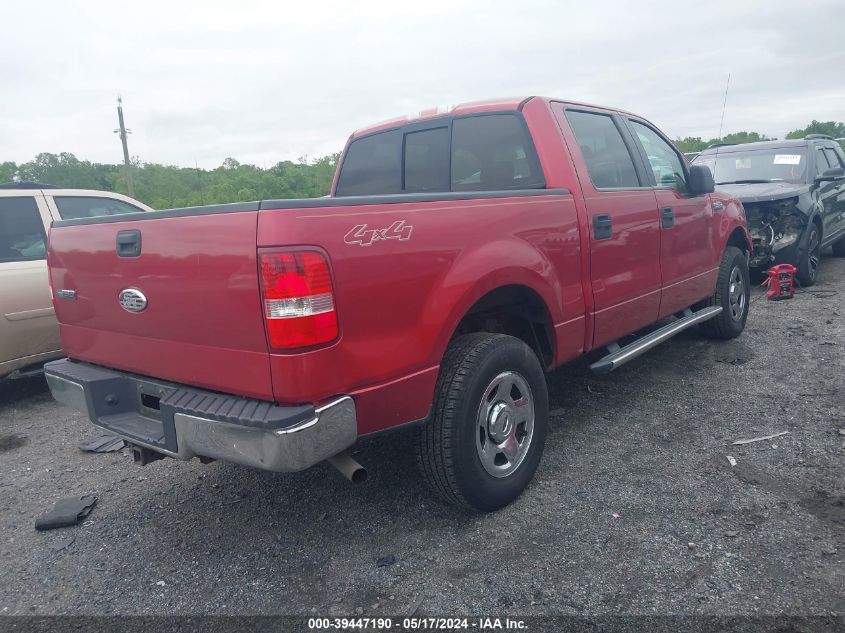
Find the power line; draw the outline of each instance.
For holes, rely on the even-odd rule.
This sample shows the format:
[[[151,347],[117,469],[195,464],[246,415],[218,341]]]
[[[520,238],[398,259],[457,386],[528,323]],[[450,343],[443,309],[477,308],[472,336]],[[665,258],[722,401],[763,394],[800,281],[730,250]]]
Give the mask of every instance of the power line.
[[[724,95],[723,106],[721,117],[719,132],[718,137],[721,142],[722,136],[723,124],[725,115],[726,103],[728,92],[730,80],[730,72],[728,76]]]

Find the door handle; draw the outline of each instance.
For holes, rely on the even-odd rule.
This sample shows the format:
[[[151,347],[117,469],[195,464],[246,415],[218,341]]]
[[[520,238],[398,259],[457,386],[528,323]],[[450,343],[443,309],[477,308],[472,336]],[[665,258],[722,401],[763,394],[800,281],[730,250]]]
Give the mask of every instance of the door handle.
[[[141,234],[139,230],[122,230],[117,233],[116,242],[116,252],[119,257],[138,257],[141,253]]]
[[[603,214],[605,215],[597,215],[593,217],[594,237],[597,240],[609,239],[612,235],[612,221],[609,215]]]
[[[674,224],[674,213],[672,207],[666,207],[661,209],[661,224],[662,228],[666,229],[671,228]]]

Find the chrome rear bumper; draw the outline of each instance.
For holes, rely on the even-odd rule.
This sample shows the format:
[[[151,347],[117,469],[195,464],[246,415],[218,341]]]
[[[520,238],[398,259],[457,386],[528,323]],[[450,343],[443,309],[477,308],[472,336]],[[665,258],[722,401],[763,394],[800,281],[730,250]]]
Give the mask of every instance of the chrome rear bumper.
[[[354,401],[348,396],[341,396],[322,406],[279,407],[271,403],[209,392],[65,359],[45,364],[45,375],[52,394],[60,402],[86,413],[92,423],[132,443],[178,459],[187,460],[197,456],[238,463],[270,471],[298,471],[309,467],[350,447],[357,439],[357,422]]]

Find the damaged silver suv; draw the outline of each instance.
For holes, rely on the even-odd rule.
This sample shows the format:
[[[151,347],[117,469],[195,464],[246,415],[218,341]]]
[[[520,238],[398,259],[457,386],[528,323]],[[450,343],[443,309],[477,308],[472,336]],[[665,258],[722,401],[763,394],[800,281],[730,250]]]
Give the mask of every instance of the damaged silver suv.
[[[736,145],[718,145],[709,147],[696,157],[693,163],[707,165],[713,174],[718,189],[730,193],[743,203],[754,245],[750,263],[752,270],[763,271],[775,264],[788,263],[797,267],[797,279],[804,287],[815,283],[822,248],[832,245],[835,256],[845,256],[845,156],[839,144],[830,136],[813,134],[799,140],[768,141]]]

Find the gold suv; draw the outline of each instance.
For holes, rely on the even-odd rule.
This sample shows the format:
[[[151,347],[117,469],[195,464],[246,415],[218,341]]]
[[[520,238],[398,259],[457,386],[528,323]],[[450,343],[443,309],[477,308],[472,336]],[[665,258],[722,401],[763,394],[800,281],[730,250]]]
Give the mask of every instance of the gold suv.
[[[62,356],[58,327],[52,305],[46,262],[46,237],[52,220],[119,214],[154,210],[142,203],[121,194],[90,190],[60,189],[36,183],[8,183],[0,186],[0,379],[18,377],[38,372],[42,363]]]

